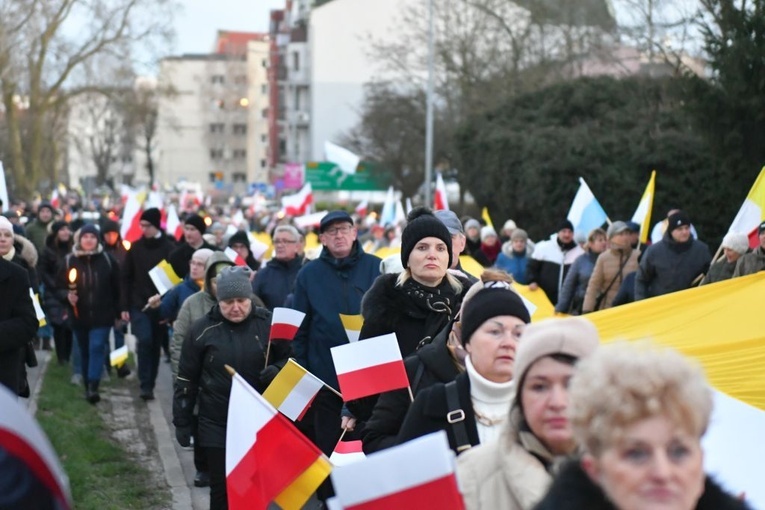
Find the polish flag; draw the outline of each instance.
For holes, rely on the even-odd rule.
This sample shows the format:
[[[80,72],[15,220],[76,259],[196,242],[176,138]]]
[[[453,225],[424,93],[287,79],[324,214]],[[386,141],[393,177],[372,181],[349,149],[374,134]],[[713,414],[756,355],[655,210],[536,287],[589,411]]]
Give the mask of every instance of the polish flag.
[[[368,200],[364,200],[357,205],[355,209],[355,212],[359,215],[363,217],[367,215],[368,209]]]
[[[143,193],[139,193],[128,189],[123,211],[121,230],[120,234],[123,239],[132,243],[142,237],[142,231],[140,227],[140,218],[142,211]]]
[[[344,402],[397,389],[409,387],[409,383],[395,333],[392,333],[330,348]]]
[[[65,510],[73,508],[68,479],[59,462],[58,456],[49,442],[42,429],[10,391],[0,385],[0,451],[4,452],[4,464],[11,466],[18,465],[18,480],[25,480],[25,484],[15,486],[22,497],[28,493],[30,487],[40,487],[36,491],[44,490],[45,494],[38,494],[39,499],[49,499],[53,507]],[[12,473],[3,473],[7,477],[12,477]],[[33,479],[36,483],[31,483]]]
[[[280,307],[275,307],[272,313],[272,321],[270,335],[270,340],[285,340],[289,341],[293,340],[306,314],[295,309]]]
[[[227,247],[224,251],[224,253],[228,259],[232,261],[235,265],[240,266],[247,266],[246,262],[232,247]]]
[[[313,203],[312,185],[308,181],[298,193],[285,197],[281,198],[284,214],[291,216],[300,216],[307,213],[311,204]]]
[[[365,454],[363,453],[362,440],[346,441],[340,440],[333,451],[329,458],[330,462],[336,467],[343,466],[365,459]]]
[[[184,235],[183,226],[179,218],[175,205],[171,204],[166,207],[166,232],[174,237],[176,240],[181,241]]]
[[[60,195],[58,189],[54,189],[51,195],[50,203],[54,209],[56,209],[60,208],[61,204]]]
[[[729,229],[729,232],[742,232],[748,234],[749,244],[750,248],[756,248],[759,244],[758,227],[765,219],[765,166],[759,174]]]
[[[330,473],[331,466],[327,458],[286,419],[238,374],[234,374],[229,401],[226,434],[226,480],[229,508],[233,510],[266,509],[272,501],[285,509],[300,509]]]
[[[434,197],[434,201],[433,210],[449,210],[447,199],[446,188],[440,171],[437,175],[436,187]]]
[[[363,460],[348,465],[335,467],[331,476],[336,495],[333,502],[328,502],[328,508],[341,508],[347,510],[369,510],[439,508],[455,510],[464,510],[464,503],[458,489],[455,473],[455,457],[449,447],[445,431],[440,431],[368,456]]]
[[[289,359],[287,363],[280,371],[268,387],[263,393],[263,397],[277,409],[293,421],[297,421],[301,419],[315,397],[325,384],[319,379],[297,363],[293,359]]]

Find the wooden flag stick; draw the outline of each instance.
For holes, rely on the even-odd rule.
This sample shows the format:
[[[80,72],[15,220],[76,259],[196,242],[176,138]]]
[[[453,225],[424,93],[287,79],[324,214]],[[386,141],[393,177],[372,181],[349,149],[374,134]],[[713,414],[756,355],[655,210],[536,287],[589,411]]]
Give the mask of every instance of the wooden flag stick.
[[[342,394],[326,383],[323,383],[325,387],[334,393],[339,397],[342,399],[344,399],[343,398]]]
[[[340,438],[338,439],[338,443],[341,442],[344,437],[344,436],[348,430],[347,428],[342,428],[342,432]]]
[[[233,377],[236,373],[236,372],[230,365],[226,364],[224,366],[229,375]]]
[[[270,337],[267,346],[267,350],[265,356],[265,361],[264,370],[268,365],[268,361],[270,353],[271,343]]]
[[[412,390],[410,385],[408,386],[407,387],[410,398],[410,401],[413,402],[414,400],[414,398]]]

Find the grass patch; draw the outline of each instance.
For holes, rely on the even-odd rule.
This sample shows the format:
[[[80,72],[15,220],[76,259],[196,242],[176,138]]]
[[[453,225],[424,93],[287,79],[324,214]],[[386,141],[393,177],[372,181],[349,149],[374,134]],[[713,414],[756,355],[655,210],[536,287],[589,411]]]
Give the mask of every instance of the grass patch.
[[[130,509],[158,509],[170,507],[170,493],[163,481],[159,482],[123,449],[119,442],[111,437],[109,427],[95,407],[84,400],[84,387],[70,384],[69,379],[71,374],[69,367],[57,365],[54,360],[48,367],[38,403],[37,419],[53,445],[69,478],[74,503],[77,510]],[[131,381],[116,380],[114,376],[110,384],[130,384]]]

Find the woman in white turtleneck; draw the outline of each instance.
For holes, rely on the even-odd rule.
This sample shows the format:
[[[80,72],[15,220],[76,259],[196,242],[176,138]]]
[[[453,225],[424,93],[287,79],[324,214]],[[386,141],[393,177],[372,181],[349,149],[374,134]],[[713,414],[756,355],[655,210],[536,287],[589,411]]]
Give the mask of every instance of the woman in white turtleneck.
[[[520,297],[504,282],[487,282],[488,287],[477,292],[462,309],[460,323],[462,344],[468,355],[465,360],[466,370],[451,383],[435,385],[421,392],[416,398],[408,412],[398,436],[399,443],[439,430],[446,430],[452,449],[458,454],[477,444],[490,442],[499,436],[501,426],[507,419],[513,398],[513,369],[518,341],[523,328],[530,320],[529,314]]]

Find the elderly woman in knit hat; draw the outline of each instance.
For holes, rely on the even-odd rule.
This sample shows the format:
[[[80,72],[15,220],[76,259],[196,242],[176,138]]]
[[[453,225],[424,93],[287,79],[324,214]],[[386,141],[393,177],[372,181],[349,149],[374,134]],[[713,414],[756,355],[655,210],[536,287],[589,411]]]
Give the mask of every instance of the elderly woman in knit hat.
[[[459,457],[457,475],[467,509],[501,509],[515,510],[532,508],[544,495],[552,480],[552,472],[557,460],[573,454],[575,449],[571,426],[567,416],[568,406],[568,382],[575,370],[575,363],[595,351],[599,343],[598,331],[584,317],[548,320],[526,327],[518,349],[515,364],[515,383],[512,389],[513,402],[509,412],[509,419],[503,424],[496,441],[480,445]]]
[[[470,298],[462,311],[460,320],[462,345],[467,354],[465,361],[465,371],[453,381],[446,384],[437,384],[421,392],[415,399],[407,414],[398,436],[399,443],[440,430],[446,430],[452,449],[459,454],[472,446],[493,441],[498,437],[503,423],[507,420],[513,392],[514,367],[519,338],[524,327],[530,320],[529,312],[519,295],[507,285],[498,282],[480,290]]]
[[[173,410],[176,438],[181,446],[189,446],[191,441],[193,411],[198,399],[199,410],[196,440],[206,451],[209,469],[210,497],[210,509],[226,508],[226,429],[231,379],[224,366],[229,365],[252,386],[259,391],[266,389],[260,375],[274,365],[283,366],[291,352],[290,342],[269,338],[271,314],[267,309],[253,305],[249,269],[241,266],[225,267],[218,275],[216,287],[217,304],[203,317],[193,324],[184,339],[175,387]]]
[[[400,258],[404,268],[401,273],[384,274],[378,277],[364,296],[361,305],[361,310],[364,321],[360,334],[361,340],[395,332],[403,358],[410,355],[423,343],[427,343],[442,330],[450,326],[453,318],[459,309],[464,293],[471,284],[467,279],[448,272],[453,254],[450,234],[446,226],[427,208],[416,208],[409,214],[407,226],[403,229]],[[374,396],[350,403],[349,408],[358,421],[364,422],[370,415],[378,398]]]
[[[745,234],[737,232],[730,232],[724,237],[721,245],[723,249],[724,257],[711,265],[707,274],[702,281],[701,285],[718,282],[732,278],[738,261],[749,249],[749,241]]]
[[[497,234],[494,228],[490,226],[485,226],[481,228],[481,250],[485,256],[490,266],[494,264],[501,250],[501,243]]]
[[[571,402],[569,414],[575,439],[582,453],[581,458],[564,465],[559,471],[549,492],[536,508],[540,510],[557,510],[563,508],[574,510],[744,510],[750,508],[743,499],[728,494],[704,473],[701,439],[709,425],[713,402],[711,388],[699,366],[676,351],[644,343],[618,342],[604,346],[580,364],[569,385]]]

